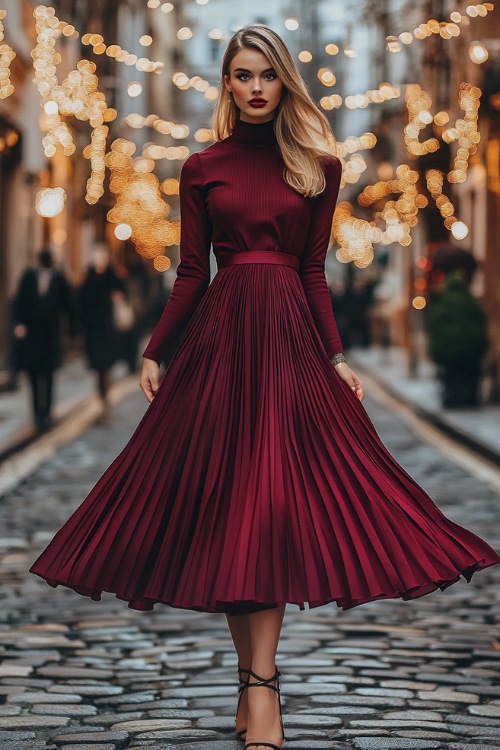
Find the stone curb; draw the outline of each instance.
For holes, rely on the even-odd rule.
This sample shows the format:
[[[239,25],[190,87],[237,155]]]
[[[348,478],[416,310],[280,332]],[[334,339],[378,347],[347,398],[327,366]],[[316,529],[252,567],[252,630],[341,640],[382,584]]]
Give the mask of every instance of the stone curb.
[[[79,436],[94,423],[105,413],[105,409],[100,398],[95,393],[83,398],[79,404],[48,432],[35,439],[22,449],[13,454],[0,464],[0,498],[8,492],[36,469],[39,465],[56,452],[59,447]],[[125,398],[139,388],[139,377],[134,374],[124,378],[111,387],[108,394],[109,405],[113,406]]]

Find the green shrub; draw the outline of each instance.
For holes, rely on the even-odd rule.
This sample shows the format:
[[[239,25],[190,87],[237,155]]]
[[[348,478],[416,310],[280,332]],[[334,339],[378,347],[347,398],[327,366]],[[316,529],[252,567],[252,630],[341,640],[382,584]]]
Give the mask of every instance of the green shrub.
[[[428,311],[426,325],[429,338],[428,343],[430,357],[444,370],[455,370],[464,374],[480,370],[481,361],[488,348],[487,325],[487,318],[479,301],[469,290],[467,282],[462,273],[454,272],[448,276],[443,291],[436,296]]]

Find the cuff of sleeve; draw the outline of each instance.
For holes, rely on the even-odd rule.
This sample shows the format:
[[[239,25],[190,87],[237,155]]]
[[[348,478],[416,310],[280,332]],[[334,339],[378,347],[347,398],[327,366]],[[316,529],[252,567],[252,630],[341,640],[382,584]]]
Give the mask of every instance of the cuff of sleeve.
[[[155,361],[159,366],[161,363],[161,358],[158,354],[157,352],[151,351],[150,352],[149,347],[147,347],[144,351],[141,356],[145,358]]]

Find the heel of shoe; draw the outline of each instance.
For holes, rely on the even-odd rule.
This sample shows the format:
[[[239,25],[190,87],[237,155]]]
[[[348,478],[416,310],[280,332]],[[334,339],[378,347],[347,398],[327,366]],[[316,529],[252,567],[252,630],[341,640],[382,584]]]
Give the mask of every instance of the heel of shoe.
[[[282,732],[282,741],[286,740],[284,728],[282,711],[280,682],[281,672],[276,668],[273,676],[267,679],[263,678],[250,669],[249,672],[248,682],[246,687],[266,687],[276,692],[278,696],[279,711],[281,732]],[[246,743],[244,750],[251,747],[255,747],[260,745],[273,748],[275,750],[282,750],[276,745],[269,742],[261,741],[263,742],[254,742]],[[250,676],[257,680],[254,682],[250,682]],[[269,684],[276,681],[276,685]]]

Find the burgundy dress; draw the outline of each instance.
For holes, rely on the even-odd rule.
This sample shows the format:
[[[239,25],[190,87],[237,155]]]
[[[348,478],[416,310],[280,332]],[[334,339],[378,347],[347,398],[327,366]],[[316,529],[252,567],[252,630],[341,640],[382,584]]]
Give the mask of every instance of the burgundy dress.
[[[305,198],[286,184],[272,121],[256,124],[239,121],[230,137],[188,157],[181,170],[181,261],[172,293],[144,355],[160,363],[184,325],[184,333],[171,358],[157,394],[127,444],[77,510],[68,519],[30,569],[53,586],[61,584],[98,601],[102,591],[113,592],[133,609],[151,609],[156,602],[197,611],[241,613],[288,603],[313,608],[334,601],[344,610],[382,598],[412,599],[446,587],[500,561],[498,554],[481,538],[447,518],[385,448],[361,402],[332,366],[327,357],[342,350],[323,269],[341,177],[340,160],[325,156],[327,188],[319,198]],[[211,243],[219,268],[210,284],[209,255]]]

